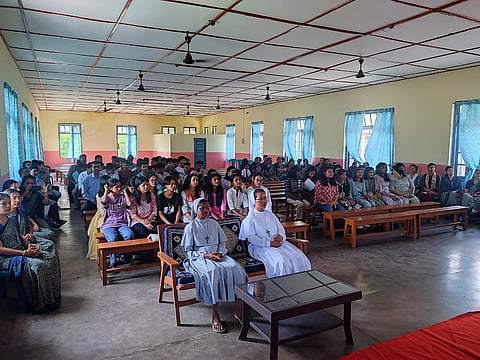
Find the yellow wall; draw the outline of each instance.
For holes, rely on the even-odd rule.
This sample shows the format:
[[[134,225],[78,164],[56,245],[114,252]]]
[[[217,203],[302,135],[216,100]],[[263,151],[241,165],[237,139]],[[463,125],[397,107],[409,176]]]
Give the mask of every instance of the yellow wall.
[[[58,141],[58,123],[80,123],[82,126],[82,136],[83,152],[95,151],[99,152],[106,151],[116,151],[116,125],[137,125],[138,152],[150,152],[156,148],[160,151],[168,151],[158,149],[159,145],[152,135],[161,133],[162,126],[176,126],[177,133],[183,132],[183,126],[196,126],[198,132],[200,129],[200,119],[193,117],[147,115],[130,114],[108,113],[100,112],[96,113],[88,112],[56,111],[41,111],[41,125],[43,138],[49,140],[44,142],[44,147],[45,151],[58,151],[59,146]]]
[[[19,151],[19,149],[7,149],[6,126],[5,103],[4,99],[3,84],[5,81],[18,94],[20,119],[22,116],[22,111],[21,106],[23,101],[33,115],[33,116],[39,118],[39,111],[37,105],[20,72],[2,40],[0,40],[0,78],[2,85],[2,89],[0,97],[0,174],[3,178],[7,176],[8,172],[8,150],[13,151]]]
[[[480,98],[480,90],[478,84],[480,77],[480,67],[459,70],[386,84],[328,94],[245,109],[245,116],[243,122],[243,111],[238,111],[205,117],[202,126],[217,125],[219,132],[225,132],[225,124],[236,124],[236,153],[250,153],[251,122],[264,120],[264,154],[282,154],[283,122],[284,118],[309,115],[314,115],[314,157],[343,158],[345,112],[391,107],[395,108],[394,124],[395,140],[395,161],[424,163],[433,162],[444,164],[449,164],[449,148],[452,112],[452,103],[458,100]],[[244,128],[245,144],[242,144],[242,128]]]

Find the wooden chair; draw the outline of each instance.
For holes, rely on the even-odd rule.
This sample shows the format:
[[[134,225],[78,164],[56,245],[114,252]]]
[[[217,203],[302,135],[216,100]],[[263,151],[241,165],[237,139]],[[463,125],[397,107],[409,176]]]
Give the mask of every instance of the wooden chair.
[[[159,249],[158,256],[161,262],[160,267],[161,267],[159,288],[158,301],[162,303],[164,292],[172,291],[176,325],[181,326],[180,309],[182,307],[197,303],[196,298],[190,298],[182,300],[179,299],[179,292],[183,290],[195,289],[195,284],[193,275],[185,271],[182,265],[183,260],[185,256],[180,245],[184,227],[187,224],[176,224],[172,225],[158,225]],[[243,266],[249,277],[261,275],[265,273],[265,269],[263,263],[250,257],[248,253],[248,245],[246,241],[238,239],[240,227],[240,220],[237,218],[229,218],[219,222],[227,238],[227,254],[236,260],[239,264]],[[308,244],[308,240],[296,239],[287,239],[306,253],[306,247]]]

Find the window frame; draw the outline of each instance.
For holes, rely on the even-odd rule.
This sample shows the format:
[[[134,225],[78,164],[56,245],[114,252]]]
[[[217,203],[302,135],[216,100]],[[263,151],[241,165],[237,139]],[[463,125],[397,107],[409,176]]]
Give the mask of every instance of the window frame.
[[[131,154],[135,158],[137,157],[138,153],[138,139],[137,126],[135,125],[116,125],[116,138],[117,150],[116,152],[118,157],[127,158],[130,154],[127,153],[128,151],[128,145],[126,145],[125,152],[125,154],[121,153],[120,152],[119,139],[119,135],[121,136],[125,136],[127,144],[128,144],[129,135],[130,136],[135,136],[135,149],[134,154]],[[120,128],[124,128],[125,132],[120,133],[119,130]],[[130,133],[131,129],[134,129],[134,134]]]
[[[60,158],[65,159],[70,162],[74,162],[82,154],[83,150],[82,123],[58,123],[57,131],[58,139],[58,144],[59,148],[58,149]],[[79,144],[79,150],[77,155],[75,152],[76,145],[74,142],[73,147],[73,157],[68,157],[69,154],[67,152],[67,156],[62,156],[62,152],[61,145],[62,145],[61,136],[63,134],[70,134],[70,141],[72,141],[74,133],[74,128],[78,128],[79,130],[78,134],[80,139]],[[70,131],[67,132],[66,130],[62,132],[62,127],[69,127]]]
[[[217,133],[217,126],[212,126],[212,135],[216,135]]]
[[[252,161],[257,156],[263,159],[264,151],[264,122],[262,121],[251,122],[251,140],[250,145],[251,151],[251,155]],[[259,134],[259,151],[258,155],[254,154],[253,151],[253,126],[256,125],[260,125],[261,127]]]
[[[188,126],[184,126],[183,129],[183,134],[186,135],[196,135],[197,133],[197,129],[196,127]]]
[[[376,115],[379,109],[375,110],[368,110],[364,111],[364,114],[362,130],[362,134],[359,146],[361,150],[359,148],[359,153],[364,163],[366,161],[365,156],[365,152],[370,138],[372,134],[373,129],[376,119]],[[348,150],[346,144],[345,140],[345,160],[344,158],[346,168],[350,167],[354,161],[353,157],[350,154]],[[368,132],[368,136],[365,140],[364,136],[364,132]],[[369,118],[369,122],[367,125],[366,123],[367,116]],[[372,115],[375,115],[375,118],[372,122]]]
[[[162,126],[162,134],[176,134],[176,127],[174,126]],[[172,131],[173,128],[173,133]]]

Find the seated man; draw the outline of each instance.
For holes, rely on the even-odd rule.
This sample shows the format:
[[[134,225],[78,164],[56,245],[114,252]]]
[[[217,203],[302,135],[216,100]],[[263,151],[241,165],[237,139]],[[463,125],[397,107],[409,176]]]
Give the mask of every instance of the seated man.
[[[303,271],[311,270],[311,264],[309,260],[302,251],[286,241],[286,235],[283,227],[276,216],[270,211],[266,209],[267,198],[264,189],[256,189],[253,193],[255,200],[255,207],[242,222],[239,238],[249,242],[249,251],[251,256],[263,262],[265,267],[268,278],[280,276]]]

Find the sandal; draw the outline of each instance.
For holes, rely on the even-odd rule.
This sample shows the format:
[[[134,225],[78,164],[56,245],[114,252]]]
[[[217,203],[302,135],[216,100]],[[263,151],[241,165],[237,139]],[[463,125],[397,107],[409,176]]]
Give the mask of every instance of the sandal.
[[[212,324],[212,330],[217,333],[224,333],[225,331],[225,329],[222,323],[223,322],[215,322],[213,323]]]

